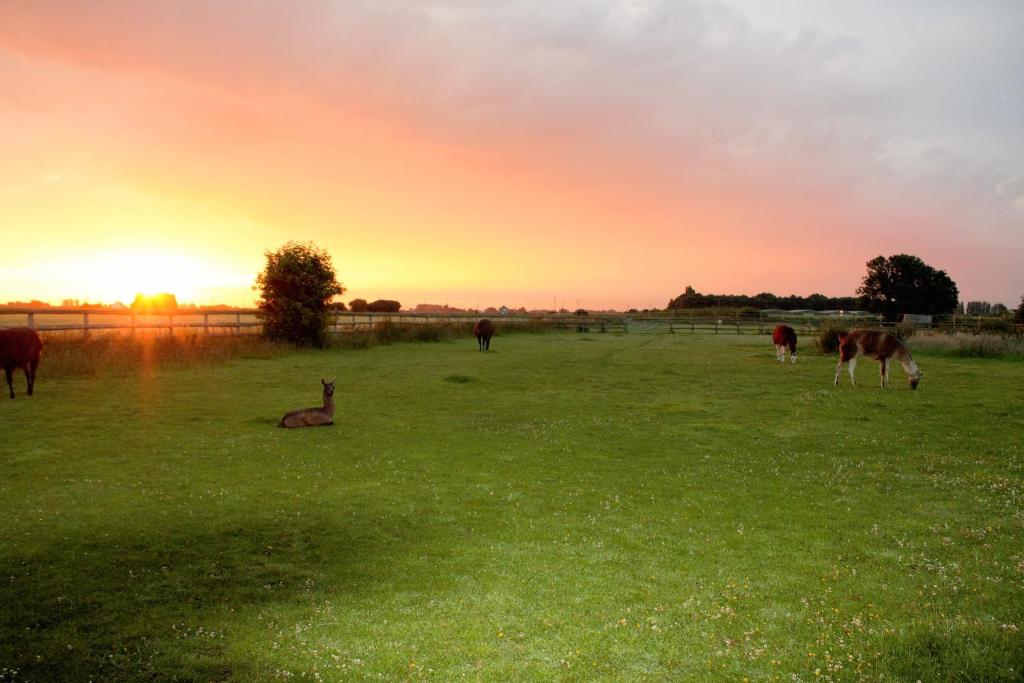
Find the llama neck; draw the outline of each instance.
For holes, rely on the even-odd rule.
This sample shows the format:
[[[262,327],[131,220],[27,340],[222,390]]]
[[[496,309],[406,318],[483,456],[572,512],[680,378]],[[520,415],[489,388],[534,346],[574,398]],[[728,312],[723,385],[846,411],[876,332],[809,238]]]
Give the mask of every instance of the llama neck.
[[[919,370],[915,362],[909,353],[904,349],[900,349],[895,355],[908,376],[915,377],[919,376]]]
[[[333,395],[328,395],[325,391],[324,398],[324,405],[322,409],[325,413],[333,417],[335,406]]]

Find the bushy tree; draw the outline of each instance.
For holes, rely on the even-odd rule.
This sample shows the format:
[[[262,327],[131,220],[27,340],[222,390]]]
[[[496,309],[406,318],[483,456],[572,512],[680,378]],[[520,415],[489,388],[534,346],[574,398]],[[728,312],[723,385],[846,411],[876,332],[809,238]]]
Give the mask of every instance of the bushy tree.
[[[263,333],[268,338],[301,346],[322,346],[326,340],[329,318],[328,307],[332,299],[346,290],[337,280],[330,255],[312,244],[292,241],[273,252],[265,251],[266,263],[265,270],[257,276],[256,284],[262,294],[258,306],[263,323]]]
[[[1024,295],[1022,295],[1020,303],[1016,310],[1015,317],[1015,322],[1020,324],[1024,324]]]
[[[349,301],[349,307],[350,311],[355,312],[363,312],[367,311],[368,304],[366,300],[361,298],[357,298]]]
[[[397,312],[401,309],[401,305],[399,301],[378,299],[366,305],[366,310],[372,312]]]
[[[925,314],[945,314],[953,312],[957,306],[959,293],[956,285],[943,270],[937,270],[926,264],[918,257],[905,254],[898,254],[888,257],[878,256],[867,263],[867,272],[857,293],[862,297],[862,305],[872,312],[881,314],[890,319],[895,319],[902,313]]]

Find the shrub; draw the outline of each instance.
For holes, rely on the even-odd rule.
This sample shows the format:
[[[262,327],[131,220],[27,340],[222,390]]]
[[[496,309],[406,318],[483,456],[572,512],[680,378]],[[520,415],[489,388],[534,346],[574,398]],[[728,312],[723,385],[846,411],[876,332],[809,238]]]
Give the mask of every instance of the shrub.
[[[1015,334],[1016,330],[1015,326],[1010,320],[1001,318],[984,318],[980,320],[979,331],[983,333],[1009,335]]]
[[[816,346],[821,353],[828,354],[837,353],[839,346],[839,334],[848,331],[848,327],[845,323],[834,320],[825,319],[821,321],[818,326],[816,340]]]
[[[913,337],[916,331],[916,328],[913,322],[908,321],[904,321],[897,324],[893,329],[893,331],[901,340],[906,341]]]
[[[262,294],[258,306],[263,323],[263,336],[272,341],[282,341],[298,346],[322,346],[326,340],[329,323],[328,305],[335,296],[345,291],[337,280],[329,254],[309,243],[288,242],[275,252],[265,252],[266,266],[257,277],[256,283]]]
[[[737,312],[737,318],[743,320],[757,320],[761,318],[761,313],[759,309],[751,307],[745,307],[739,309]]]

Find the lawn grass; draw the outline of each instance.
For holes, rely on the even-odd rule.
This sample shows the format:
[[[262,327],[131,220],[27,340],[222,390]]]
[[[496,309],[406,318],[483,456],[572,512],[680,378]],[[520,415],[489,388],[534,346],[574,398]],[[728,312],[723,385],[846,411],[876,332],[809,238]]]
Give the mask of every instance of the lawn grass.
[[[894,367],[892,391],[878,389],[876,364],[861,363],[858,388],[831,385],[835,358],[804,353],[797,364],[778,365],[768,337],[572,334],[496,336],[490,353],[478,353],[474,339],[293,353],[205,367],[153,368],[112,376],[59,378],[48,375],[45,357],[34,397],[0,403],[0,681],[27,680],[739,680],[1021,680],[1024,663],[1024,362],[916,354],[926,377],[914,393]],[[336,427],[301,430],[275,428],[284,411],[318,403],[321,377],[338,380]]]

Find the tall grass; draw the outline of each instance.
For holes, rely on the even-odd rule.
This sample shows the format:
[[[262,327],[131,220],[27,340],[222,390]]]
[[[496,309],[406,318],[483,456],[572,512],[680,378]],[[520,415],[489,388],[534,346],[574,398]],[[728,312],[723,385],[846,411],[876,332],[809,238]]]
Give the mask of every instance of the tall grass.
[[[472,322],[406,323],[406,324],[389,321],[375,323],[372,329],[360,330],[334,335],[328,344],[333,348],[345,348],[354,349],[403,342],[438,342],[472,338]],[[539,333],[553,330],[557,327],[551,322],[537,319],[524,322],[516,321],[495,321],[496,335],[516,333]]]
[[[129,336],[113,334],[86,338],[61,334],[45,334],[43,354],[40,372],[50,376],[93,376],[131,372],[159,366],[189,366],[223,362],[237,358],[271,358],[287,353],[287,348],[255,336],[210,336],[193,334],[170,336],[143,335]]]
[[[977,358],[1003,358],[1024,360],[1024,339],[1006,335],[982,333],[978,334],[957,333],[944,333],[918,334],[907,343],[912,351],[945,356]]]
[[[44,334],[42,372],[50,376],[97,376],[110,373],[126,373],[163,366],[190,366],[219,363],[242,358],[273,358],[291,352],[290,348],[255,335],[228,336],[192,334],[165,336],[146,334],[130,336],[120,334],[98,335],[87,338],[59,333]],[[401,342],[438,342],[472,338],[472,322],[403,324],[384,321],[374,325],[372,329],[347,332],[332,335],[328,347],[342,349],[359,349]],[[555,328],[550,322],[532,320],[527,322],[497,322],[497,334],[544,332]]]

